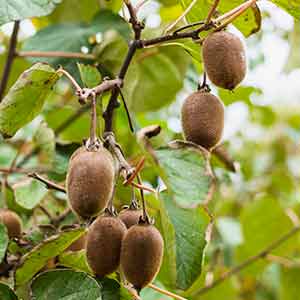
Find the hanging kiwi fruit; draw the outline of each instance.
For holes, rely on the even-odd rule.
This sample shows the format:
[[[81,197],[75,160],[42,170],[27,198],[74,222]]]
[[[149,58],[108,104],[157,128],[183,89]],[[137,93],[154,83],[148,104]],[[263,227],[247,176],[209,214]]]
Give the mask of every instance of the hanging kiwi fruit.
[[[218,144],[222,136],[224,125],[224,106],[219,98],[210,93],[208,89],[205,87],[195,92],[186,98],[182,106],[181,115],[182,126],[185,138],[189,141],[199,145],[209,150]]]
[[[122,243],[120,263],[122,271],[127,281],[131,283],[138,292],[152,281],[159,271],[162,261],[164,244],[163,239],[160,233],[153,225],[147,213],[143,190],[140,190],[141,194],[142,210],[142,214],[139,218],[139,223],[130,227],[127,231],[123,239]],[[138,176],[139,183],[142,182],[138,174]]]
[[[0,209],[0,222],[1,222],[6,226],[8,235],[10,239],[13,238],[18,238],[21,236],[22,232],[22,222],[19,216],[14,212],[8,209]]]
[[[126,226],[128,228],[132,227],[134,225],[138,224],[141,216],[142,216],[143,213],[141,209],[140,209],[135,197],[134,188],[132,188],[132,197],[130,205],[123,208],[119,214],[119,217]]]
[[[126,279],[139,291],[148,284],[151,283],[159,271],[162,261],[164,244],[160,232],[150,223],[141,221],[139,224],[133,226],[129,229],[124,237],[122,244],[121,257],[121,268]]]
[[[102,277],[108,275],[117,270],[119,266],[120,262],[120,257],[122,240],[126,232],[126,227],[122,221],[117,217],[106,211],[104,215],[98,217],[89,228],[87,235],[86,249],[87,261],[90,267],[97,276]]]
[[[202,53],[205,70],[209,78],[216,86],[231,90],[233,90],[244,78],[246,74],[246,57],[245,50],[241,41],[238,37],[231,33],[224,31],[218,31],[220,32],[215,32],[209,35],[204,41],[202,49]]]
[[[102,145],[96,136],[96,99],[93,99],[92,105],[91,130],[90,137],[84,146],[76,150],[73,154],[70,160],[69,165],[66,182],[67,192],[70,206],[75,213],[84,219],[86,219],[98,215],[106,206],[112,194],[115,174],[115,170],[113,158],[110,152],[105,148]]]

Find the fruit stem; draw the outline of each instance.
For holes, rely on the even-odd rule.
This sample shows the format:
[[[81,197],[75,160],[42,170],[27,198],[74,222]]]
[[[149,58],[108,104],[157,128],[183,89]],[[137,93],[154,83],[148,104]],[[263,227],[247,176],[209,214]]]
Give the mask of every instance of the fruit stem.
[[[209,11],[205,24],[209,24],[211,22],[211,18],[212,18],[215,12],[220,1],[221,0],[215,0],[212,6]]]
[[[136,199],[135,192],[135,190],[133,186],[131,186],[131,194],[132,192],[131,198],[131,202],[129,208],[132,209],[138,209],[139,207],[138,203]]]
[[[97,132],[97,114],[96,97],[96,93],[92,93],[91,108],[91,116],[90,133],[90,137],[88,145],[88,149],[90,150],[94,150],[98,148],[99,146],[97,135],[96,130]]]
[[[147,214],[146,203],[144,197],[144,193],[143,189],[140,189],[141,200],[142,204],[143,215],[142,217],[144,222],[151,224],[150,223],[150,219],[148,213]],[[139,184],[142,185],[142,182],[140,174],[137,174],[137,179]]]
[[[162,294],[166,295],[175,299],[182,300],[187,300],[187,299],[171,292],[163,289],[151,283],[146,287],[148,287]]]

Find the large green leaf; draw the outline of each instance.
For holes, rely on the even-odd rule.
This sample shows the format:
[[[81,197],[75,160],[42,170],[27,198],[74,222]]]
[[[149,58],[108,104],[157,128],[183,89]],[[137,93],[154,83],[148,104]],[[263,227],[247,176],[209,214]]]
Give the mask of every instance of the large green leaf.
[[[241,262],[250,257],[257,254],[281,236],[287,233],[293,226],[292,222],[281,207],[279,203],[274,199],[266,196],[265,198],[259,199],[245,206],[242,212],[240,219],[244,239],[244,243],[237,248],[237,262]],[[274,250],[272,254],[285,256],[294,249],[298,247],[298,237],[295,236]],[[257,274],[263,270],[267,263],[265,260],[260,260],[247,268],[244,272],[253,275]]]
[[[103,280],[98,280],[101,285],[101,295],[103,300],[130,300],[133,298],[131,294],[118,282],[116,280],[105,277]]]
[[[159,149],[155,151],[159,164],[162,170],[162,176],[169,191],[178,205],[185,207],[194,207],[206,201],[210,195],[213,184],[213,176],[211,171],[207,152],[203,149],[195,145],[181,141],[175,141],[170,143],[168,147]]]
[[[140,112],[157,110],[175,100],[175,96],[183,86],[183,80],[189,60],[188,55],[177,46],[170,46],[168,47],[152,48],[148,50],[139,51],[129,68],[124,87],[126,98],[130,107],[133,111]]]
[[[5,255],[9,240],[8,237],[6,227],[4,224],[0,223],[0,263],[1,263]]]
[[[91,50],[91,46],[89,42],[89,38],[97,34],[102,34],[106,31],[112,28],[121,34],[125,39],[129,39],[130,34],[129,25],[118,15],[106,10],[105,10],[98,13],[90,24],[84,23],[69,23],[52,25],[43,29],[36,33],[33,37],[26,40],[23,46],[23,50],[28,51],[34,50],[45,51],[54,51],[77,52],[81,52],[83,46]],[[51,64],[58,65],[58,64],[63,65],[67,64],[71,60],[58,58],[43,58],[43,60]],[[41,59],[34,58],[30,61],[38,61]]]
[[[57,235],[51,237],[40,244],[34,248],[27,254],[23,257],[20,265],[17,269],[15,273],[15,281],[17,286],[21,286],[31,280],[31,279],[38,271],[42,269],[45,264],[52,258],[60,254],[69,246],[83,234],[85,233],[85,229],[76,229],[74,230],[64,231]]]
[[[59,76],[52,67],[46,64],[39,63],[34,65],[29,69],[23,73],[9,91],[3,100],[0,105],[0,133],[5,137],[12,137],[17,131],[19,129],[34,119],[39,114],[43,107],[43,105],[53,86],[59,78]]]
[[[163,221],[161,230],[164,237],[166,253],[164,259],[168,259],[172,258],[172,250],[175,244],[176,258],[176,278],[175,282],[171,282],[174,275],[174,271],[172,265],[175,262],[164,264],[162,266],[162,270],[159,279],[164,283],[178,289],[187,290],[195,281],[201,273],[202,267],[202,262],[204,255],[204,251],[206,244],[205,235],[210,219],[206,211],[201,207],[193,209],[184,209],[177,206],[170,196],[162,192],[161,197],[164,202],[161,208],[161,220],[168,217],[175,233],[175,240],[171,239],[168,227],[164,227],[167,221]],[[171,257],[167,258],[165,257],[171,254]]]
[[[35,278],[31,286],[32,292],[32,300],[56,300],[60,299],[69,300],[101,300],[101,291],[100,286],[95,279],[94,279],[87,274],[82,272],[77,272],[70,270],[56,270],[54,271],[50,271],[43,273]]]
[[[280,280],[280,288],[279,299],[282,300],[293,300],[298,298],[299,297],[300,289],[300,269],[299,267],[295,267],[293,268],[289,268],[287,269],[283,268],[281,269]]]
[[[261,23],[261,17],[259,9],[256,5],[246,11],[232,23],[246,36],[248,36],[256,32],[260,29]],[[212,6],[213,2],[212,0],[198,0],[190,11],[187,15],[187,19],[189,23],[193,23],[198,21],[205,20],[209,11],[210,7]],[[223,14],[227,12],[236,7],[244,2],[243,0],[234,0],[232,1],[220,1],[217,9],[219,13]],[[181,3],[184,9],[185,9],[191,4],[192,0],[181,0]]]
[[[298,19],[300,19],[300,1],[298,0],[292,0],[294,1],[286,0],[271,0],[271,2],[272,2],[279,6],[289,13],[289,14]]]
[[[14,292],[10,288],[10,287],[2,283],[0,283],[0,299],[3,300],[18,300],[18,299]]]
[[[20,20],[36,16],[43,16],[47,15],[52,12],[56,5],[62,1],[60,0],[47,0],[49,1],[41,0],[0,0],[0,25],[13,21]]]
[[[99,84],[101,80],[101,75],[95,66],[82,64],[78,64],[78,66],[80,73],[81,79],[85,86],[85,87],[92,88]]]
[[[27,180],[21,181],[17,183],[12,186],[17,204],[26,209],[30,210],[40,203],[47,193],[48,191],[44,184],[34,179],[30,179],[28,178]]]

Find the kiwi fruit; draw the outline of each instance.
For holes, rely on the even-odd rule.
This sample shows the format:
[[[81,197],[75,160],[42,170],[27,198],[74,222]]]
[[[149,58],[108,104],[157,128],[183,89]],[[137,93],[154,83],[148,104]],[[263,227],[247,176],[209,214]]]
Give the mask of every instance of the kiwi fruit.
[[[102,147],[94,151],[89,151],[85,148],[81,147],[73,154],[70,160],[67,177],[67,192],[71,208],[76,214],[83,218],[89,218],[98,214],[105,208],[112,194],[114,178],[114,165],[112,156],[109,151]]]
[[[139,220],[142,215],[142,210],[137,208],[129,207],[128,208],[124,208],[119,214],[119,217],[126,226],[128,229],[134,225],[138,224],[139,222]]]
[[[182,126],[185,138],[189,141],[197,144],[207,149],[210,149],[216,145],[220,140],[222,136],[224,125],[224,105],[219,99],[219,98],[208,92],[202,90],[195,92],[185,99],[182,108],[181,114]]]
[[[0,209],[0,222],[1,222],[6,226],[8,235],[10,239],[13,238],[18,238],[21,236],[22,232],[22,222],[19,216],[14,212],[8,209]]]
[[[97,219],[93,222],[88,231],[87,236],[86,249],[87,261],[90,267],[97,276],[103,277],[117,270],[119,266],[120,262],[120,258],[122,239],[126,232],[126,227],[122,221],[117,217],[107,214],[97,217]]]
[[[202,53],[205,70],[209,78],[216,86],[231,90],[233,90],[244,78],[246,74],[246,57],[245,50],[241,41],[238,37],[231,33],[222,31],[210,34],[204,41],[202,49]]]
[[[162,260],[164,243],[160,233],[154,226],[147,223],[140,223],[133,226],[127,231],[122,243],[121,258],[120,264],[125,277],[138,291],[150,283],[154,279],[160,268]]]

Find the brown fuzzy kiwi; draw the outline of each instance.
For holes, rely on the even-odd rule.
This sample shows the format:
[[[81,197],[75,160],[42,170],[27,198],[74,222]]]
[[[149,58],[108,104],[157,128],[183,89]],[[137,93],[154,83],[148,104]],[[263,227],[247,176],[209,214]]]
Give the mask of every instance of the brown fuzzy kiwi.
[[[219,99],[219,98],[208,92],[202,91],[197,91],[186,98],[182,107],[181,115],[183,131],[186,139],[203,147],[209,149],[215,146],[220,140],[222,136],[224,125],[224,105]]]
[[[127,280],[139,291],[153,280],[157,274],[160,268],[162,260],[164,243],[160,233],[154,226],[146,223],[140,223],[133,226],[127,231],[122,243],[121,258],[121,268]]]
[[[98,217],[93,223],[89,229],[87,234],[86,253],[87,257],[87,261],[89,265],[93,271],[97,276],[102,277],[112,273],[112,272],[116,271],[120,263],[120,256],[122,239],[126,232],[126,227],[122,221],[117,217],[106,214]]]
[[[131,207],[130,207],[123,209],[119,214],[119,218],[121,219],[128,229],[134,225],[138,224],[139,222],[139,220],[142,215],[142,210],[137,208]]]
[[[213,33],[206,38],[203,44],[202,53],[205,69],[209,78],[216,86],[231,90],[235,88],[245,77],[247,68],[246,63],[246,57],[245,50],[242,43],[238,37],[231,33],[223,31]]]
[[[88,218],[96,215],[105,208],[111,196],[113,190],[114,172],[115,174],[114,168],[113,159],[109,151],[102,147],[96,151],[89,151],[82,147],[73,154],[70,160],[67,178],[67,192],[71,209],[77,214],[83,218]]]
[[[9,238],[17,238],[21,236],[22,232],[22,222],[19,216],[14,212],[8,209],[0,209],[0,222],[2,222],[6,227]]]
[[[83,235],[69,246],[66,250],[67,251],[79,251],[83,249],[85,249],[86,245],[86,240],[87,238],[85,233],[84,235]]]

